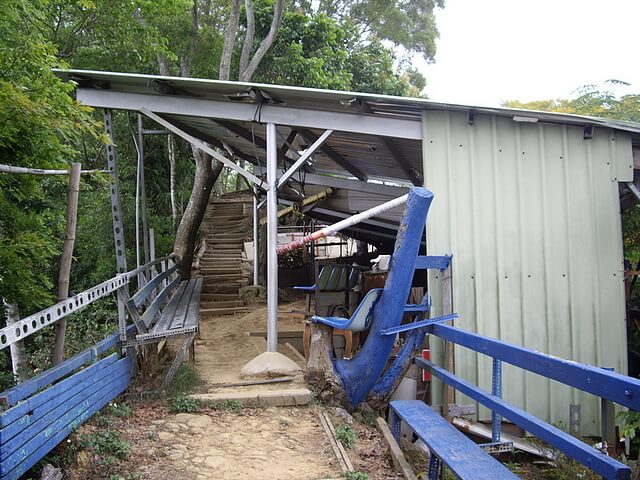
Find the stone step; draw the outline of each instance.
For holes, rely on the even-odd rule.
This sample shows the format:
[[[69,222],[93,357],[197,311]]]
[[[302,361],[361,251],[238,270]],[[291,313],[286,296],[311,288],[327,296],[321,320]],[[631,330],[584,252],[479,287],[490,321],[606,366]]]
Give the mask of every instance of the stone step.
[[[201,308],[200,311],[201,314],[214,315],[222,315],[226,314],[241,313],[239,312],[245,313],[249,310],[245,307],[229,307],[227,308]]]

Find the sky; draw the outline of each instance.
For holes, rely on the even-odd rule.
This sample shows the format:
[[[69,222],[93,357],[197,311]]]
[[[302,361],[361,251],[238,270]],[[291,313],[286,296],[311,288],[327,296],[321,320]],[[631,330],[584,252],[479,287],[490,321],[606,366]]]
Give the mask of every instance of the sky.
[[[638,56],[640,41],[640,0],[446,0],[446,7],[437,13],[437,23],[440,34],[437,44],[436,63],[428,64],[421,58],[414,58],[414,66],[426,76],[428,82],[425,92],[431,100],[485,106],[498,106],[502,101],[515,99],[523,101],[554,98],[571,98],[580,86],[590,84],[602,85],[607,79],[616,79],[631,83],[631,87],[613,88],[617,94],[640,92],[640,60]]]

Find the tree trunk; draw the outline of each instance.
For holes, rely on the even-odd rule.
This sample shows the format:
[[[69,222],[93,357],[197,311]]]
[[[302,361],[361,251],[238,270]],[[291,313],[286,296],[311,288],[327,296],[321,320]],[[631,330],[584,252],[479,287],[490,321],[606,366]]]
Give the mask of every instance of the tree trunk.
[[[23,339],[10,345],[10,352],[13,374],[17,383],[21,383],[27,379],[28,366],[25,348]],[[9,326],[20,320],[20,316],[18,306],[15,304],[3,301],[6,313],[6,325]]]
[[[174,237],[178,228],[178,214],[176,200],[176,170],[175,147],[174,138],[172,134],[169,134],[167,140],[167,147],[170,166],[170,198],[172,217],[172,224]]]
[[[219,70],[219,80],[229,80],[230,76],[231,59],[232,57],[237,33],[240,11],[240,4],[241,0],[232,0],[230,17],[225,34],[225,39],[221,56]]]
[[[342,387],[341,383],[334,370],[332,360],[334,356],[333,350],[332,331],[331,327],[321,324],[317,324],[311,323],[311,335],[309,349],[309,359],[304,373],[305,380],[313,389],[317,397],[324,402],[333,405],[340,405],[349,407]]]
[[[239,72],[243,72],[247,69],[255,35],[255,18],[254,13],[253,0],[245,0],[245,7],[247,23],[246,32],[240,59],[239,68]]]
[[[70,274],[76,230],[81,169],[81,163],[72,163],[69,178],[66,232],[60,266],[58,282],[58,301],[64,300],[68,297],[70,278]],[[55,330],[55,339],[52,363],[55,365],[59,364],[64,359],[65,337],[67,322],[67,318],[62,318],[56,323]]]
[[[185,210],[175,236],[174,251],[177,260],[180,264],[180,274],[183,279],[190,279],[198,231],[205,212],[214,183],[222,169],[223,165],[217,161],[212,166],[212,158],[207,154],[193,147],[196,166],[194,182],[189,202]]]
[[[281,24],[282,20],[284,5],[284,0],[277,0],[274,8],[274,12],[270,29],[267,35],[263,40],[257,49],[247,67],[239,72],[239,80],[247,82],[250,81],[257,68],[265,55],[272,45],[275,39]]]

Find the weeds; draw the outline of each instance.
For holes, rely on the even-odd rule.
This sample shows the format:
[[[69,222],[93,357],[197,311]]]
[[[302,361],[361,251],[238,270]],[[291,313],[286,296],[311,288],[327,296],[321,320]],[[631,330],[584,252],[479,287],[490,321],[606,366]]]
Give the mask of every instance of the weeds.
[[[244,408],[242,403],[236,400],[223,400],[225,401],[213,402],[209,403],[209,407],[214,410],[233,412],[236,412]]]
[[[108,412],[112,415],[116,417],[123,418],[130,417],[132,413],[132,409],[129,405],[125,403],[119,404],[115,403],[111,403],[108,407]]]
[[[201,386],[204,382],[197,370],[191,366],[186,364],[180,364],[171,382],[167,387],[167,394],[171,397],[177,397],[194,391],[197,387]]]
[[[184,395],[179,395],[171,401],[170,407],[173,413],[193,413],[201,411],[201,403],[197,400],[188,396]]]
[[[355,447],[356,439],[356,433],[350,425],[346,424],[342,424],[336,428],[336,438],[346,447],[352,449]]]
[[[358,471],[347,471],[349,472],[344,472],[343,475],[346,480],[369,480],[369,478],[368,474]]]
[[[110,429],[101,430],[94,433],[84,434],[80,436],[79,443],[81,447],[92,450],[105,463],[113,463],[114,460],[121,460],[126,459],[130,451],[130,445],[120,437],[120,433],[116,430],[109,428]]]

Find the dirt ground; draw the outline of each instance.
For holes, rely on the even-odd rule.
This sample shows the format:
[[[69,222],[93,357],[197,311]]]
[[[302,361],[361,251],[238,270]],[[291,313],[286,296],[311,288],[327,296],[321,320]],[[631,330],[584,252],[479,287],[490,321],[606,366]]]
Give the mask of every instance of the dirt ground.
[[[71,480],[89,479],[132,480],[181,480],[230,479],[310,480],[343,478],[341,469],[317,415],[326,407],[321,406],[221,409],[206,407],[196,413],[171,413],[166,400],[135,402],[130,415],[125,417],[111,416],[107,427],[118,430],[122,438],[130,447],[126,458],[105,465],[94,448],[77,452],[74,469],[66,473]],[[240,390],[246,387],[223,388],[215,385],[240,381],[240,368],[261,351],[261,340],[255,341],[247,333],[265,330],[266,308],[259,306],[251,308],[248,314],[201,318],[201,335],[196,347],[196,368],[205,382],[201,391],[210,392]],[[376,428],[354,420],[352,427],[356,434],[355,447],[346,451],[355,469],[368,474],[370,480],[401,479],[393,468],[386,443]],[[302,330],[302,321],[288,314],[295,305],[282,305],[278,323],[281,331]],[[93,421],[80,429],[75,442],[80,444],[104,427]],[[293,382],[261,386],[266,389],[283,388],[300,388],[304,384],[301,374]],[[346,421],[331,408],[326,408],[336,428]],[[288,348],[281,345],[280,352],[300,363],[300,359]]]

